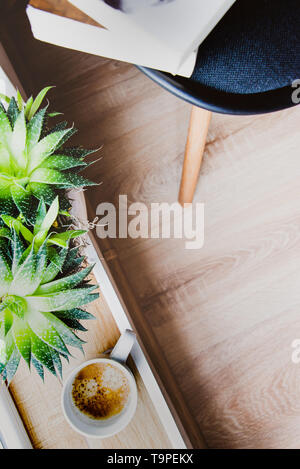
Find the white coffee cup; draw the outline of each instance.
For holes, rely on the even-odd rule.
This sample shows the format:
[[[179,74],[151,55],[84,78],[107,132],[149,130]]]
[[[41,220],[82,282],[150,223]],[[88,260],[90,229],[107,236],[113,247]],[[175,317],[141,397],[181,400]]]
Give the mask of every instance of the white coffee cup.
[[[103,355],[99,358],[93,359],[85,362],[71,372],[64,384],[62,394],[62,407],[65,418],[74,430],[86,437],[101,438],[109,437],[123,430],[129,423],[132,419],[135,413],[137,405],[137,387],[135,379],[131,371],[125,364],[136,338],[135,334],[131,330],[126,330],[122,335],[114,348],[108,357]],[[124,407],[120,413],[104,420],[98,420],[90,418],[79,410],[75,404],[72,396],[73,384],[75,379],[79,372],[88,366],[99,363],[107,363],[121,370],[127,378],[130,388],[128,399]]]

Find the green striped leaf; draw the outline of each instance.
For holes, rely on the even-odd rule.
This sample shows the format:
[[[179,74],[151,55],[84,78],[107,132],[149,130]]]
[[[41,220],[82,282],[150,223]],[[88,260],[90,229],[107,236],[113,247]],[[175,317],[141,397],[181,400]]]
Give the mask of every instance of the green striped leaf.
[[[17,348],[14,348],[13,352],[5,368],[7,385],[9,386],[12,380],[13,379],[18,368],[21,357],[21,356]]]
[[[43,199],[41,199],[39,203],[34,226],[34,233],[32,234],[36,235],[41,229],[42,224],[47,212],[46,207],[46,205]]]
[[[31,191],[35,197],[39,200],[43,199],[47,205],[51,205],[51,204],[54,200],[56,196],[55,192],[48,184],[44,183],[39,183],[29,182],[31,183],[27,186],[27,190]]]
[[[47,238],[48,232],[52,226],[54,222],[55,222],[58,215],[59,207],[58,197],[56,197],[56,198],[51,205],[42,222],[40,226],[39,230],[35,236],[34,241],[34,245],[35,249],[41,246]]]
[[[75,331],[87,332],[87,330],[78,320],[66,318],[62,318],[59,316],[59,312],[55,314],[55,316],[62,320],[66,326]]]
[[[45,271],[47,263],[47,244],[46,242],[40,247],[39,251],[36,254],[36,265],[34,277],[32,281],[31,287],[32,289],[32,293],[35,293],[40,284],[41,280],[42,277]]]
[[[75,309],[62,311],[60,312],[56,312],[55,315],[59,317],[59,318],[63,320],[67,318],[73,319],[76,320],[95,320],[96,318],[91,314],[85,311],[78,308],[73,308]]]
[[[62,173],[56,170],[52,169],[43,168],[39,168],[32,173],[30,178],[32,182],[45,183],[56,185],[62,188],[77,188],[85,186],[92,186],[97,184],[90,181],[82,177],[77,174],[69,173]]]
[[[86,234],[86,230],[71,230],[61,233],[52,233],[49,237],[49,241],[48,239],[49,244],[53,244],[62,247],[66,248],[68,246],[70,239],[74,239],[83,235]]]
[[[28,243],[32,243],[33,239],[33,235],[30,230],[23,225],[20,221],[15,219],[15,218],[8,215],[2,215],[2,219],[6,225],[10,228],[15,230],[18,234],[21,233],[24,238]]]
[[[64,114],[60,112],[52,112],[47,115],[50,117],[56,117]]]
[[[6,145],[0,140],[0,176],[1,180],[3,177],[3,183],[0,179],[0,184],[8,184],[8,181],[4,179],[6,175],[10,173],[11,169],[11,164],[10,155]]]
[[[14,215],[16,211],[16,209],[10,193],[10,184],[1,177],[0,178],[0,214],[2,215],[6,214],[7,215]]]
[[[66,129],[68,124],[67,121],[62,121],[58,123],[55,126],[49,130],[49,134],[52,133],[62,130],[65,130]]]
[[[6,238],[11,239],[11,233],[9,229],[7,228],[0,228],[0,238]]]
[[[3,101],[8,104],[10,103],[11,98],[6,95],[2,93],[0,93],[0,100]]]
[[[34,357],[38,362],[46,368],[55,376],[56,376],[56,371],[54,366],[53,363],[52,357],[49,346],[46,344],[40,339],[39,339],[32,331],[30,335],[31,343],[31,350]]]
[[[25,250],[25,247],[23,243],[15,230],[13,230],[13,241],[12,245],[13,249],[13,258],[11,270],[12,270],[12,275],[14,276],[16,272],[23,254],[24,254]]]
[[[5,255],[0,255],[0,280],[1,278],[0,287],[0,297],[7,293],[10,287],[13,278],[10,266],[8,260],[3,256]]]
[[[17,90],[17,102],[19,110],[20,112],[23,108],[24,104],[24,102],[19,90]]]
[[[27,132],[24,111],[23,109],[19,114],[16,120],[13,131],[10,136],[9,140],[8,140],[11,158],[13,159],[15,164],[18,169],[20,168],[25,169],[27,164],[27,158],[25,153],[26,139]]]
[[[33,102],[33,98],[32,96],[27,100],[24,111],[26,119],[29,120],[29,115]]]
[[[5,368],[5,364],[1,363],[0,364],[0,378],[1,376],[3,380],[4,381],[5,381],[5,377],[2,377],[2,374],[4,372]]]
[[[31,362],[36,370],[38,374],[42,380],[43,382],[44,380],[44,369],[40,362],[32,355],[31,356]]]
[[[30,173],[34,171],[44,160],[46,158],[54,152],[58,148],[62,145],[65,136],[69,133],[71,129],[67,129],[65,130],[59,131],[49,134],[41,140],[30,150],[29,155],[29,163],[28,172]],[[44,181],[38,179],[30,178],[34,182],[48,182]]]
[[[2,304],[8,308],[15,316],[22,318],[24,317],[24,314],[27,308],[27,305],[25,299],[21,297],[8,295],[4,299]]]
[[[36,336],[45,343],[57,350],[59,352],[67,355],[68,351],[64,343],[56,329],[47,318],[42,314],[35,310],[31,310],[28,314],[26,318],[29,326]]]
[[[13,352],[14,348],[14,341],[11,332],[7,334],[5,341],[4,340],[0,340],[0,363],[7,364]]]
[[[42,295],[59,292],[65,290],[72,289],[83,281],[89,274],[93,270],[94,264],[74,274],[54,281],[40,286],[35,293],[37,295]]]
[[[31,151],[33,147],[37,144],[40,138],[42,132],[47,108],[43,108],[45,109],[40,110],[30,121],[27,127],[27,147],[29,152]]]
[[[41,231],[45,231],[44,230],[48,232],[51,227],[56,220],[58,215],[59,209],[59,201],[57,196],[52,203],[46,214],[46,215],[40,227]]]
[[[29,222],[33,223],[35,217],[35,213],[32,195],[30,192],[23,187],[15,184],[12,184],[10,189],[13,200],[19,211]]]
[[[63,322],[51,313],[44,312],[43,314],[52,324],[60,335],[61,338],[63,339],[64,343],[70,346],[82,349],[82,345],[84,342],[75,335]]]
[[[63,266],[63,272],[64,274],[69,273],[72,269],[73,264],[76,259],[78,259],[79,251],[79,247],[75,247],[68,250],[68,251],[65,262]]]
[[[66,170],[77,167],[84,167],[88,165],[85,162],[80,159],[71,156],[63,155],[52,155],[44,161],[40,167],[42,168],[46,168],[60,170]]]
[[[53,363],[59,374],[62,379],[62,364],[59,353],[54,349],[50,347],[50,350],[52,358]]]
[[[6,145],[7,143],[7,139],[11,136],[12,132],[12,129],[8,117],[2,104],[0,102],[0,140],[1,144]]]
[[[62,270],[63,265],[65,261],[68,251],[68,249],[62,249],[57,253],[56,253],[54,257],[51,258],[51,261],[44,273],[41,280],[41,285],[52,281]]]
[[[28,366],[30,366],[31,358],[31,347],[30,330],[27,325],[27,324],[23,319],[15,318],[12,331],[14,340],[19,352],[26,362]]]
[[[24,262],[19,266],[13,279],[10,285],[8,293],[12,295],[23,297],[34,293],[35,289],[34,280],[35,276],[36,258],[33,248],[31,248],[30,252]]]
[[[95,286],[88,288],[80,288],[68,291],[65,291],[43,297],[39,296],[28,296],[27,301],[31,308],[37,310],[44,312],[51,311],[61,311],[65,309],[72,309],[89,303],[100,296],[97,294],[90,294],[95,288]]]
[[[68,148],[65,148],[64,150],[64,154],[74,157],[79,158],[84,158],[89,155],[94,153],[100,150],[100,148],[94,149],[86,149],[79,147],[72,147]]]
[[[37,97],[35,99],[30,109],[29,115],[28,116],[28,120],[31,120],[34,116],[38,110],[42,103],[42,102],[44,99],[49,90],[53,88],[53,86],[48,86],[41,90]]]
[[[3,322],[4,332],[4,336],[8,336],[7,335],[11,328],[13,324],[14,320],[12,312],[8,309],[10,308],[6,308],[3,312]]]
[[[18,108],[17,103],[14,97],[13,96],[10,100],[9,105],[7,111],[7,115],[11,124],[11,127],[14,128],[15,123],[20,112]]]

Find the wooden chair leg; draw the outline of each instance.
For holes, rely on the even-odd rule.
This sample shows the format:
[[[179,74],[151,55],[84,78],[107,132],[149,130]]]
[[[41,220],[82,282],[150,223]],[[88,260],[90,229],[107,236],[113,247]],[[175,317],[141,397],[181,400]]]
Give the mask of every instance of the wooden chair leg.
[[[179,202],[182,206],[185,203],[192,203],[196,187],[201,166],[209,127],[212,115],[211,112],[195,106],[192,107],[189,129],[185,154],[179,197]]]

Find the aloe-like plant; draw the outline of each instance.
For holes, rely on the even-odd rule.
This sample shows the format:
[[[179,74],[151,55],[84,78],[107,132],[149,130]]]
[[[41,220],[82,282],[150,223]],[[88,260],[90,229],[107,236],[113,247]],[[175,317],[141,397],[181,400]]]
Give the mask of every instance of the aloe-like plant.
[[[2,213],[3,225],[0,229],[0,373],[4,380],[11,381],[17,370],[21,357],[25,360],[29,367],[33,365],[42,379],[44,378],[44,367],[54,374],[62,374],[61,356],[68,359],[70,353],[67,346],[82,348],[83,341],[75,334],[75,330],[86,330],[80,323],[80,319],[92,319],[92,315],[80,308],[98,297],[98,293],[92,293],[97,286],[90,286],[86,278],[94,266],[80,267],[85,258],[78,256],[78,248],[70,246],[70,240],[83,234],[83,231],[69,230],[63,231],[55,226],[59,210],[59,200],[55,198],[48,211],[42,199],[39,204],[33,228],[25,224],[22,215],[16,218]]]
[[[84,158],[96,150],[87,150],[80,148],[64,148],[63,146],[76,131],[73,127],[68,128],[66,122],[61,122],[49,130],[47,126],[47,120],[59,113],[47,113],[47,107],[40,109],[42,103],[51,86],[43,89],[35,99],[31,97],[25,103],[18,91],[16,100],[0,94],[0,213],[16,217],[20,212],[27,222],[34,223],[35,214],[39,200],[43,200],[49,206],[58,194],[59,196],[60,210],[65,211],[70,208],[70,204],[63,194],[63,189],[77,188],[94,184],[83,177],[78,173],[88,165]],[[2,106],[1,101],[6,104]]]

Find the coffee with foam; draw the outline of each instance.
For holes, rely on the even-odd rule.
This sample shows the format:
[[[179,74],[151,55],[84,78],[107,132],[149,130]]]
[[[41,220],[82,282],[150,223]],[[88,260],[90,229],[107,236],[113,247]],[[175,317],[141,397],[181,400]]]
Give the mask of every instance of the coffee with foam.
[[[92,419],[97,420],[105,420],[121,413],[128,401],[130,393],[130,384],[124,372],[115,366],[108,363],[95,363],[83,368],[76,376],[73,383],[72,392],[73,401],[75,405],[83,414]]]

